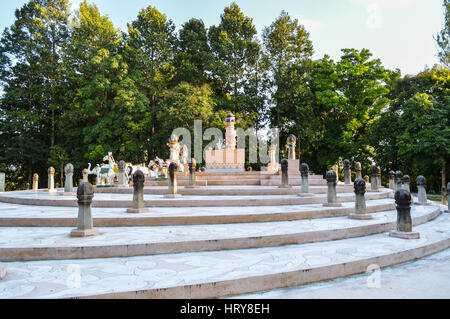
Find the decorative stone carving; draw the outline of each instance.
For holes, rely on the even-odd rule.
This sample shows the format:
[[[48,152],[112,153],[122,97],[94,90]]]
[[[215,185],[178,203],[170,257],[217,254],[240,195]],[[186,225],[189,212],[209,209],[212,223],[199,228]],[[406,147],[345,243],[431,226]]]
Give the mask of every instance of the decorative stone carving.
[[[374,218],[370,215],[366,213],[366,205],[365,198],[366,188],[366,184],[364,180],[359,178],[354,181],[355,203],[355,213],[349,215],[349,218],[353,219],[366,220]]]
[[[397,207],[397,226],[396,230],[390,232],[390,236],[393,237],[405,239],[420,239],[420,234],[416,232],[412,232],[412,221],[410,212],[411,210],[411,194],[407,191],[403,189],[398,189],[395,194],[395,200]]]
[[[327,182],[328,186],[327,203],[322,206],[329,207],[339,207],[343,205],[337,201],[336,184],[337,186],[337,175],[335,171],[331,170],[327,172],[326,177]]]
[[[82,181],[87,183],[88,181],[89,183],[89,171],[86,167],[84,170],[83,168],[82,174],[83,178]]]
[[[198,188],[198,186],[196,184],[196,172],[197,164],[195,158],[192,158],[190,163],[188,164],[189,168],[189,185],[185,187],[188,188]]]
[[[371,170],[371,191],[376,192],[378,191],[378,186],[379,188],[378,181],[378,173],[379,171],[377,166],[376,165],[372,165]]]
[[[98,235],[101,233],[99,231],[93,228],[93,221],[91,209],[91,205],[94,195],[94,190],[93,186],[89,183],[83,183],[78,187],[77,191],[78,207],[78,218],[77,229],[72,230],[71,237],[88,237]]]
[[[288,160],[284,159],[280,161],[281,167],[281,174],[282,172],[281,179],[281,184],[280,188],[290,188],[289,183],[289,178],[288,174],[289,164]]]
[[[125,161],[121,160],[120,162],[119,160],[118,167],[119,172],[118,175],[118,181],[119,187],[127,187],[128,185],[127,180],[128,182],[128,179],[126,175],[126,165]]]
[[[343,161],[344,171],[344,182],[346,185],[350,185],[351,183],[351,178],[350,161],[347,159]]]
[[[356,179],[361,178],[362,178],[362,166],[360,162],[356,162],[355,165],[355,177]]]
[[[73,165],[69,163],[70,164],[65,165],[64,169],[65,177],[64,194],[67,195],[73,195],[73,177],[74,167]]]
[[[378,166],[378,177],[377,184],[379,188],[382,187],[382,183],[381,174],[382,170],[381,172],[381,168],[382,167]]]
[[[367,174],[366,176],[365,174],[364,179],[367,185],[368,184],[370,183],[370,178]]]
[[[414,204],[419,205],[430,205],[432,204],[428,203],[426,189],[426,178],[423,176],[421,175],[416,178],[416,182],[418,189],[418,202]]]
[[[149,209],[145,208],[144,195],[144,191],[145,177],[144,173],[140,170],[138,170],[133,174],[132,178],[133,182],[133,208],[131,209],[127,209],[127,213],[135,214],[140,213],[144,213],[149,212]]]
[[[390,171],[389,174],[389,188],[395,191],[395,173],[394,171]]]
[[[287,139],[286,147],[288,148],[288,160],[294,160],[296,159],[296,155],[295,150],[297,139],[295,136],[296,135],[291,134]]]

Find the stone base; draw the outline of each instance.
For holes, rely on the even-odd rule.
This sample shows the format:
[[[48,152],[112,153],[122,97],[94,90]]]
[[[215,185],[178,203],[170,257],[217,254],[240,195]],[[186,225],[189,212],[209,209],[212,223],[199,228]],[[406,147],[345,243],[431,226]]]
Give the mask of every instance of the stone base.
[[[297,195],[300,197],[312,197],[315,195],[311,193],[301,193]]]
[[[420,239],[420,233],[416,232],[401,232],[396,230],[389,232],[389,236],[392,237],[403,239]]]
[[[164,198],[174,199],[175,198],[180,198],[183,196],[179,194],[166,194],[165,196],[164,194]]]
[[[5,267],[1,267],[0,270],[0,280],[6,279],[5,278],[7,274],[7,268]]]
[[[150,211],[148,208],[141,208],[137,209],[127,209],[126,213],[133,214],[135,214],[146,213]]]
[[[354,214],[350,214],[349,217],[350,219],[361,220],[369,220],[373,219],[373,216],[369,214],[360,214],[352,213]]]
[[[282,185],[278,187],[284,189],[289,189],[293,187],[290,185],[285,186],[287,185]]]
[[[188,186],[184,186],[184,188],[192,189],[196,189],[201,187],[198,185],[186,185]]]
[[[75,229],[71,231],[70,236],[73,237],[90,237],[100,235],[100,231],[96,229],[87,229],[85,230]]]
[[[415,202],[412,204],[420,206],[430,206],[433,205],[429,202],[425,203]]]
[[[340,203],[327,203],[323,204],[323,207],[342,207],[342,204]]]

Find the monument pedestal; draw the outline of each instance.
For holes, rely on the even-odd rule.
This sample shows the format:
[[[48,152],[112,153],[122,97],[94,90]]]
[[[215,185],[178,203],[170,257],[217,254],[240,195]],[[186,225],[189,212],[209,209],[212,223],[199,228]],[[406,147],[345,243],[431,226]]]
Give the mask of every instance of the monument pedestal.
[[[288,160],[288,172],[289,176],[298,175],[300,175],[300,160],[296,159],[297,160]]]
[[[245,171],[245,149],[225,149],[221,150],[209,150],[205,151],[206,170],[224,170],[241,171]]]

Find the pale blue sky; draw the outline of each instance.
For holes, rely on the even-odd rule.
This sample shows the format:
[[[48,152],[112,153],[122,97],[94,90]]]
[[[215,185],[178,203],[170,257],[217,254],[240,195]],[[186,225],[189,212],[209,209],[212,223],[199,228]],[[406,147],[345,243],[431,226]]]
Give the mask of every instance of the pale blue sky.
[[[283,9],[296,18],[310,31],[315,50],[314,58],[321,58],[325,53],[338,60],[341,48],[367,48],[390,69],[399,68],[403,74],[416,74],[424,69],[426,65],[432,67],[437,61],[437,46],[433,38],[442,28],[444,20],[443,0],[235,0],[247,16],[251,16],[260,36],[263,28],[271,24],[279,15]],[[116,26],[125,31],[127,23],[135,19],[140,9],[152,5],[172,19],[178,30],[181,25],[192,17],[202,19],[207,27],[220,22],[220,16],[224,7],[230,4],[232,0],[91,0],[88,2],[97,4],[102,14],[108,15]],[[14,23],[14,10],[24,4],[28,0],[0,0],[1,5],[0,18],[0,30]],[[81,0],[72,0],[72,9],[77,8]]]

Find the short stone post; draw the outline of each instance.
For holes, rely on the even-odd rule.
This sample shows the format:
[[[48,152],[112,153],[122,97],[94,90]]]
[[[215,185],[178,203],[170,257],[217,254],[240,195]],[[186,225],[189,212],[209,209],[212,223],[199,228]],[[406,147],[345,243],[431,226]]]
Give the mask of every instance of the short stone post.
[[[367,220],[372,219],[374,218],[370,215],[366,213],[366,205],[365,198],[366,188],[366,184],[364,180],[359,178],[354,181],[355,203],[355,213],[349,215],[349,218],[354,219],[363,220]]]
[[[33,183],[32,190],[34,191],[38,191],[39,187],[39,176],[36,172],[33,176]]]
[[[397,213],[397,225],[396,230],[390,231],[390,236],[403,239],[419,239],[421,235],[417,232],[412,232],[411,206],[411,194],[407,191],[403,189],[398,189],[394,195],[396,205]]]
[[[398,170],[398,171],[395,172],[395,189],[398,190],[403,188],[402,184],[403,174],[402,172]]]
[[[165,195],[166,198],[176,198],[181,197],[181,195],[177,193],[177,176],[178,166],[176,163],[172,162],[169,166],[169,180],[168,182],[169,194]]]
[[[325,207],[340,207],[343,205],[340,203],[338,203],[337,198],[336,186],[337,182],[337,176],[335,170],[331,170],[327,172],[326,177],[327,182],[328,186],[327,203],[322,205]]]
[[[301,197],[311,196],[314,194],[309,193],[309,167],[306,163],[302,163],[300,168],[301,174],[301,179],[302,183],[301,188],[302,193],[298,195]]]
[[[82,174],[83,178],[82,181],[87,183],[88,181],[89,183],[89,174],[88,169],[84,168],[86,169],[83,169]]]
[[[394,171],[390,171],[389,174],[389,188],[395,191],[395,173]]]
[[[367,174],[366,176],[365,174],[364,179],[367,185],[368,184],[370,183],[370,178]]]
[[[50,167],[49,169],[48,167],[48,190],[49,194],[54,194],[58,191],[55,188],[55,183],[54,179],[55,171],[54,167]]]
[[[143,172],[139,170],[137,170],[133,175],[132,177],[133,181],[133,208],[127,210],[126,212],[131,214],[144,213],[149,212],[149,209],[145,208],[144,196],[144,192],[145,176]]]
[[[371,191],[374,192],[378,192],[378,167],[375,165],[374,164],[371,168]]]
[[[93,228],[93,221],[91,209],[91,205],[94,195],[94,189],[91,183],[84,183],[79,186],[77,190],[78,206],[78,218],[77,229],[71,230],[71,237],[87,237],[99,235],[100,233],[99,231]]]
[[[431,205],[431,203],[428,203],[426,190],[425,185],[426,187],[426,178],[423,176],[421,175],[417,177],[416,182],[418,189],[418,202],[415,203],[415,205]]]
[[[448,183],[447,186],[447,199],[448,209],[444,212],[446,213],[450,213],[450,183]]]
[[[339,167],[336,163],[334,166],[333,164],[332,170],[335,171],[337,177],[338,175],[339,177]]]
[[[118,174],[118,181],[119,187],[128,187],[126,175],[125,171],[126,167],[126,165],[125,161],[121,160],[118,164],[119,173]]]
[[[287,159],[284,159],[280,161],[281,167],[281,173],[282,171],[281,180],[281,186],[278,188],[291,188],[290,184],[289,186],[288,166],[289,164]]]
[[[74,169],[73,165],[69,163],[70,164],[65,165],[64,169],[65,175],[64,195],[73,195],[73,173]]]
[[[362,178],[362,166],[360,162],[356,162],[355,165],[355,179]]]
[[[410,193],[411,193],[410,186],[410,176],[408,175],[404,175],[402,179],[403,183],[403,184],[402,188],[406,190]],[[411,198],[411,202],[413,203],[414,201],[412,195]]]
[[[3,192],[5,192],[5,173],[1,172],[0,173],[0,193]]]
[[[347,159],[343,161],[344,175],[344,182],[346,185],[350,185],[351,183],[351,178],[350,161]]]
[[[190,163],[188,163],[189,171],[189,185],[185,187],[188,188],[198,188],[198,186],[196,184],[196,172],[197,164],[195,158],[192,158]]]

